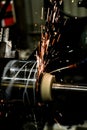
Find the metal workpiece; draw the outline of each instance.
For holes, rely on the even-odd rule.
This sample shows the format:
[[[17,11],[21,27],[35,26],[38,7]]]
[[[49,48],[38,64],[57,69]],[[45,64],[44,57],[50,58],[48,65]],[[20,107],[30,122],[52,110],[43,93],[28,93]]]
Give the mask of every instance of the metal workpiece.
[[[58,91],[56,90],[67,91],[79,91],[77,92],[82,91],[87,91],[87,87],[85,86],[76,85],[70,84],[71,85],[67,84],[63,84],[53,83],[52,86],[52,90]]]

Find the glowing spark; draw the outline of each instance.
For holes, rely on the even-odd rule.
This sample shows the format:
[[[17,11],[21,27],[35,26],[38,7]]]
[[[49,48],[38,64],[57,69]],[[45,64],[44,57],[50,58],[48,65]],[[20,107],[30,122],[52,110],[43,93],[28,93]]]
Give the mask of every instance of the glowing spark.
[[[61,72],[59,71],[63,70],[70,68],[73,68],[77,66],[76,64],[74,64],[64,67],[51,71],[50,73],[59,72],[57,71]]]

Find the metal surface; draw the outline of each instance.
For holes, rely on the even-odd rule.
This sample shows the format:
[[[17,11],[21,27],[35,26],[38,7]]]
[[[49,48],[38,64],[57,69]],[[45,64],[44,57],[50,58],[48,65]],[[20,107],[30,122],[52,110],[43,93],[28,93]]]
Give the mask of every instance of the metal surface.
[[[87,86],[83,86],[70,84],[71,85],[67,84],[59,84],[55,83],[52,85],[52,89],[57,90],[55,91],[59,90],[66,91],[66,90],[71,91],[79,91],[77,92],[82,91],[87,91]]]
[[[12,81],[12,85],[15,84],[19,86],[21,86],[22,84],[22,86],[27,84],[27,81],[30,85],[31,84],[35,83],[36,79],[35,75],[36,73],[36,65],[35,61],[22,61],[12,60],[14,61],[10,61],[6,66],[4,69],[4,71],[2,77],[2,84],[6,83],[5,84],[5,85],[8,84],[9,85]]]

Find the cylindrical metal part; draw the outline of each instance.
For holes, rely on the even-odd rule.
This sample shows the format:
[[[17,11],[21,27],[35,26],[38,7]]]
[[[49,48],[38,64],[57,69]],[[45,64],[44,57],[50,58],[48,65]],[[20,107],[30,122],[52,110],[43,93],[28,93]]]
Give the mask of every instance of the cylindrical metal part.
[[[1,84],[1,88],[4,92],[4,97],[7,101],[8,98],[9,100],[12,99],[21,99],[25,100],[26,99],[31,102],[33,102],[31,103],[35,102],[35,91],[36,75],[37,71],[36,66],[36,61],[24,61],[16,60],[12,60],[8,62],[4,69],[1,79],[2,79]]]
[[[30,83],[30,85],[36,82],[36,70],[37,72],[36,67],[36,62],[34,61],[25,61],[13,60],[9,62],[8,63],[4,69],[2,77],[2,81],[1,84],[6,86],[7,83],[9,85],[12,81],[12,85],[16,84],[14,85],[17,86],[17,85],[21,87],[23,87],[24,84],[24,87],[27,83],[27,87]]]
[[[53,83],[52,86],[52,90],[56,90],[57,92],[57,90],[66,91],[87,91],[87,86],[74,85],[70,84],[71,85],[67,84],[63,84]]]

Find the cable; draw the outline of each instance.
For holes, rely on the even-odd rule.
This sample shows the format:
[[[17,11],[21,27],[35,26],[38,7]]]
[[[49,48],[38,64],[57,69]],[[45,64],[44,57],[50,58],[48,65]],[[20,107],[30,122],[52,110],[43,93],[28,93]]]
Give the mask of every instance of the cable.
[[[19,70],[14,76],[11,80],[9,84],[7,89],[6,90],[6,98],[9,98],[12,86],[16,78],[20,72],[26,65],[30,63],[30,61],[28,62],[26,62]]]
[[[24,97],[26,93],[26,95],[29,103],[30,103],[27,91],[28,83],[29,85],[29,80],[27,80],[27,81],[23,94],[23,100],[24,102]],[[36,62],[35,62],[30,70],[30,72],[28,76],[28,79],[30,78],[31,74],[33,69],[36,64]]]

